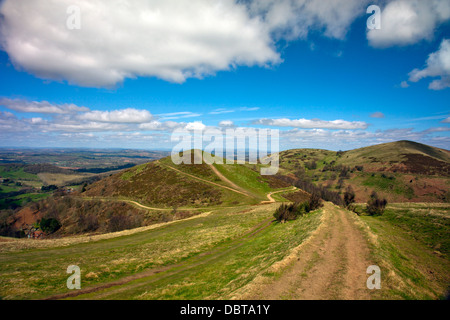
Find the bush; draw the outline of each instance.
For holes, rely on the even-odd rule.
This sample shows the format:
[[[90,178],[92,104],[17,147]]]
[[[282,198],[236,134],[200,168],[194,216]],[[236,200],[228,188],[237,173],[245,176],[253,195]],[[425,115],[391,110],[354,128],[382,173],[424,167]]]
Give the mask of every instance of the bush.
[[[379,199],[377,194],[378,193],[374,192],[371,195],[369,201],[368,199],[366,210],[369,215],[382,215],[384,212],[385,208],[387,204],[387,200],[385,199]]]
[[[322,199],[320,193],[316,191],[314,191],[311,195],[310,199],[308,203],[309,210],[312,211],[317,210],[318,208],[322,207]]]
[[[47,219],[43,218],[40,222],[39,226],[41,230],[47,233],[53,233],[60,229],[62,226],[60,222],[56,219],[52,218]]]
[[[133,217],[127,214],[115,214],[109,219],[108,226],[108,231],[113,232],[117,232],[119,231],[133,229],[141,226],[142,222],[142,220],[139,216],[135,216]]]
[[[345,193],[344,194],[344,205],[347,209],[348,208],[355,202],[355,194],[351,186],[348,186]]]
[[[100,226],[96,215],[92,213],[91,214],[87,214],[79,213],[78,215],[77,224],[78,230],[81,232],[91,232],[96,231],[99,227]]]
[[[43,186],[41,187],[41,191],[45,192],[57,190],[59,188],[55,185],[51,185],[47,186]]]
[[[321,206],[321,199],[316,197],[314,197],[314,201],[297,202],[290,204],[283,204],[275,211],[274,216],[276,220],[283,223],[287,221],[295,220],[299,217],[314,210],[315,210]]]

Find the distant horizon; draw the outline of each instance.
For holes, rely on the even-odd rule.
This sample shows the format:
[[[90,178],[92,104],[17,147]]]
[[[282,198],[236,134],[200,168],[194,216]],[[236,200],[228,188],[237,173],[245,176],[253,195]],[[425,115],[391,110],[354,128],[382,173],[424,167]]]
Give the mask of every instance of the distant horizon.
[[[0,150],[6,150],[10,149],[15,150],[76,150],[99,151],[125,151],[129,150],[132,151],[155,152],[166,152],[170,153],[172,150],[172,148],[160,149],[154,149],[132,148],[119,148],[97,147],[93,148],[91,147],[25,147],[27,146],[21,147],[22,146],[16,147],[0,146]],[[368,145],[359,148],[332,150],[334,149],[312,148],[303,148],[299,147],[297,148],[283,149],[278,152],[281,152],[291,150],[303,149],[312,150],[320,150],[331,151],[335,152],[342,151],[344,152],[378,145],[400,142],[404,141],[416,143],[436,148],[445,150],[450,152],[450,150],[443,148],[431,145],[423,144],[423,143],[411,140],[396,140],[398,141],[385,142]],[[252,151],[258,151],[258,149],[250,149]],[[235,150],[241,151],[244,149],[236,149]],[[249,152],[249,148],[244,150]],[[194,150],[193,148],[189,150]]]

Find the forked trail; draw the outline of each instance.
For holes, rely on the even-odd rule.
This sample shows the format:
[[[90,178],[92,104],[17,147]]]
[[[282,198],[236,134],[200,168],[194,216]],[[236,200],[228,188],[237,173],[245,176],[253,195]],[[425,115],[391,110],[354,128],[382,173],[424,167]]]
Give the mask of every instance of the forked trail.
[[[272,271],[282,274],[278,277],[270,278],[261,276],[245,288],[234,298],[254,300],[252,299],[276,300],[280,299],[311,300],[332,299],[347,300],[370,299],[370,291],[366,285],[367,277],[366,270],[371,264],[369,260],[369,250],[365,239],[351,216],[351,212],[337,207],[327,202],[324,207],[324,220],[322,224],[306,243],[299,247],[297,251],[291,255],[284,266],[274,266]]]

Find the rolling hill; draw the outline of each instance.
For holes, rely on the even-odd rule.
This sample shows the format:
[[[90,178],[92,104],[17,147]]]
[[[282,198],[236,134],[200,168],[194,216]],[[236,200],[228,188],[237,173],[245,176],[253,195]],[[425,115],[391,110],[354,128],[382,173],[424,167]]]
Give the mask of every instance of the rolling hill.
[[[392,202],[445,202],[449,200],[450,156],[449,151],[409,141],[399,141],[342,152],[313,149],[297,149],[280,152],[280,174],[289,176],[295,179],[308,180],[314,183],[342,193],[349,185],[356,191],[356,200],[360,202],[366,202],[371,192],[375,191]]]

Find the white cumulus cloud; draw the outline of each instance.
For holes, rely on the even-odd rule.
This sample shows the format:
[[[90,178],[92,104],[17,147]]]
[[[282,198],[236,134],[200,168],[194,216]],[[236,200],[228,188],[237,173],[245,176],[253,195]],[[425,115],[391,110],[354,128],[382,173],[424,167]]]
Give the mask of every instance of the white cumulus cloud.
[[[368,31],[367,35],[370,45],[381,48],[398,45],[401,46],[411,45],[423,40],[432,40],[436,27],[440,24],[450,19],[450,1],[446,0],[394,0],[387,3],[381,14],[381,29],[376,29]]]
[[[429,55],[428,59],[426,62],[426,67],[423,69],[414,69],[409,75],[409,81],[413,82],[417,82],[423,78],[432,77],[439,77],[439,79],[435,79],[430,83],[429,88],[435,90],[441,90],[450,87],[450,39],[444,39],[441,44],[439,50]]]
[[[109,111],[92,111],[84,113],[78,116],[79,119],[97,122],[125,123],[142,123],[149,122],[153,117],[149,111],[145,110],[139,110],[131,108],[126,109]]]
[[[127,79],[142,76],[155,77],[173,82],[182,82],[191,77],[201,77],[239,65],[266,65],[280,62],[279,54],[274,50],[272,40],[258,17],[250,17],[245,7],[232,0],[213,1],[209,0],[193,0],[189,1],[169,0],[62,0],[54,1],[40,0],[26,1],[4,0],[0,8],[3,19],[0,25],[1,45],[8,54],[16,67],[26,70],[41,78],[55,80],[66,80],[72,84],[96,87],[111,87]],[[68,18],[67,9],[71,6],[79,6],[81,30],[68,30],[66,23]]]
[[[0,105],[12,110],[25,113],[32,113],[55,114],[67,114],[79,112],[85,112],[90,110],[85,107],[80,107],[73,104],[62,104],[58,105],[56,104],[52,104],[46,101],[31,101],[23,99],[13,99],[2,97],[0,97]]]
[[[345,38],[350,26],[358,16],[364,15],[366,9],[369,2],[368,0],[258,0],[249,2],[249,9],[252,14],[261,16],[265,23],[267,29],[278,38],[296,39],[297,38],[306,38],[311,31],[319,30],[326,36],[332,38],[341,39]]]

